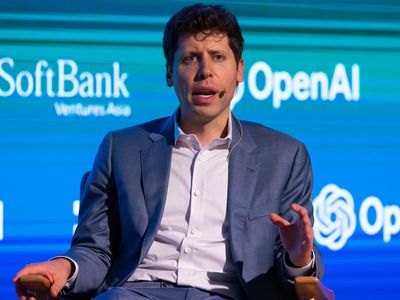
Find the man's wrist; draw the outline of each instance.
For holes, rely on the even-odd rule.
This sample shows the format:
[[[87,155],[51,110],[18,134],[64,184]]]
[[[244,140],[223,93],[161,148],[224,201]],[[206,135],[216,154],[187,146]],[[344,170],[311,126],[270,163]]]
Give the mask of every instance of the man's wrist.
[[[51,260],[55,260],[62,259],[67,261],[71,266],[71,270],[68,277],[66,284],[62,291],[63,292],[64,290],[64,293],[72,288],[74,285],[78,274],[79,268],[78,264],[72,259],[66,256],[57,256],[50,259]]]
[[[75,268],[76,270],[75,264],[69,259],[65,257],[55,257],[57,258],[53,258],[50,260],[58,263],[62,265],[68,273],[68,275],[67,279],[69,279],[75,272]]]
[[[288,277],[288,279],[292,278],[292,279],[298,276],[314,276],[315,272],[315,255],[313,250],[312,249],[311,256],[311,260],[309,264],[303,267],[297,267],[292,264],[291,265],[286,252],[284,258],[284,263],[285,267]]]
[[[310,263],[313,259],[313,250],[310,251],[310,252],[302,257],[301,257],[294,259],[290,257],[289,253],[286,252],[285,259],[286,263],[291,267],[296,268],[302,268],[310,264]]]

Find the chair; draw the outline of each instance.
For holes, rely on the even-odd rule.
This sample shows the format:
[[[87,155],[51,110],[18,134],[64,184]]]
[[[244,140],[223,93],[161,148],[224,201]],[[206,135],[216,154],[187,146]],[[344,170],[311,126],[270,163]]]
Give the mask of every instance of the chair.
[[[42,298],[45,299],[51,285],[50,281],[45,277],[41,275],[23,275],[19,280],[22,285],[40,299]]]
[[[334,291],[324,286],[320,281],[319,278],[310,276],[295,277],[295,286],[296,292],[300,300],[331,300],[335,299]]]

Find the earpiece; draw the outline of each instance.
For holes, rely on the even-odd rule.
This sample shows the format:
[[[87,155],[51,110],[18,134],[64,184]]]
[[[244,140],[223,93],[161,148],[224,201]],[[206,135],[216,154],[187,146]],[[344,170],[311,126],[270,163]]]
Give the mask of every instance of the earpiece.
[[[239,127],[239,138],[235,144],[231,147],[228,154],[228,158],[229,158],[232,152],[240,143],[243,137],[243,128],[241,123],[239,119],[235,117],[234,116],[233,112],[231,112],[231,117],[237,120]],[[232,121],[234,121],[233,119]]]

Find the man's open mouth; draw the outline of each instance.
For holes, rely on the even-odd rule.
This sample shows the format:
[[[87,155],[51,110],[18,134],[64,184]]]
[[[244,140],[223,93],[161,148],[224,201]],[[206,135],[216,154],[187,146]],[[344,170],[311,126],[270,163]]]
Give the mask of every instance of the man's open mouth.
[[[218,92],[213,90],[208,90],[204,89],[206,90],[196,90],[192,92],[194,93],[191,93],[195,96],[198,96],[202,98],[209,98],[213,96]]]

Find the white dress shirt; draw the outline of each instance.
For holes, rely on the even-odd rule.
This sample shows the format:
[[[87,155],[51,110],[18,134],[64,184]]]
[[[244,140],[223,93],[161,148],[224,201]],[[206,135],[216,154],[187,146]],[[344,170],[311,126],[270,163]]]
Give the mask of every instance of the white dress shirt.
[[[132,275],[128,281],[147,280],[163,280],[183,286],[190,286],[210,291],[214,290],[221,294],[236,298],[241,296],[240,285],[230,255],[228,227],[226,218],[227,206],[228,178],[228,162],[229,146],[231,142],[231,117],[228,124],[228,135],[224,138],[216,138],[203,147],[194,134],[185,134],[178,126],[175,113],[175,142],[172,152],[171,167],[165,209],[154,241],[144,259]]]

